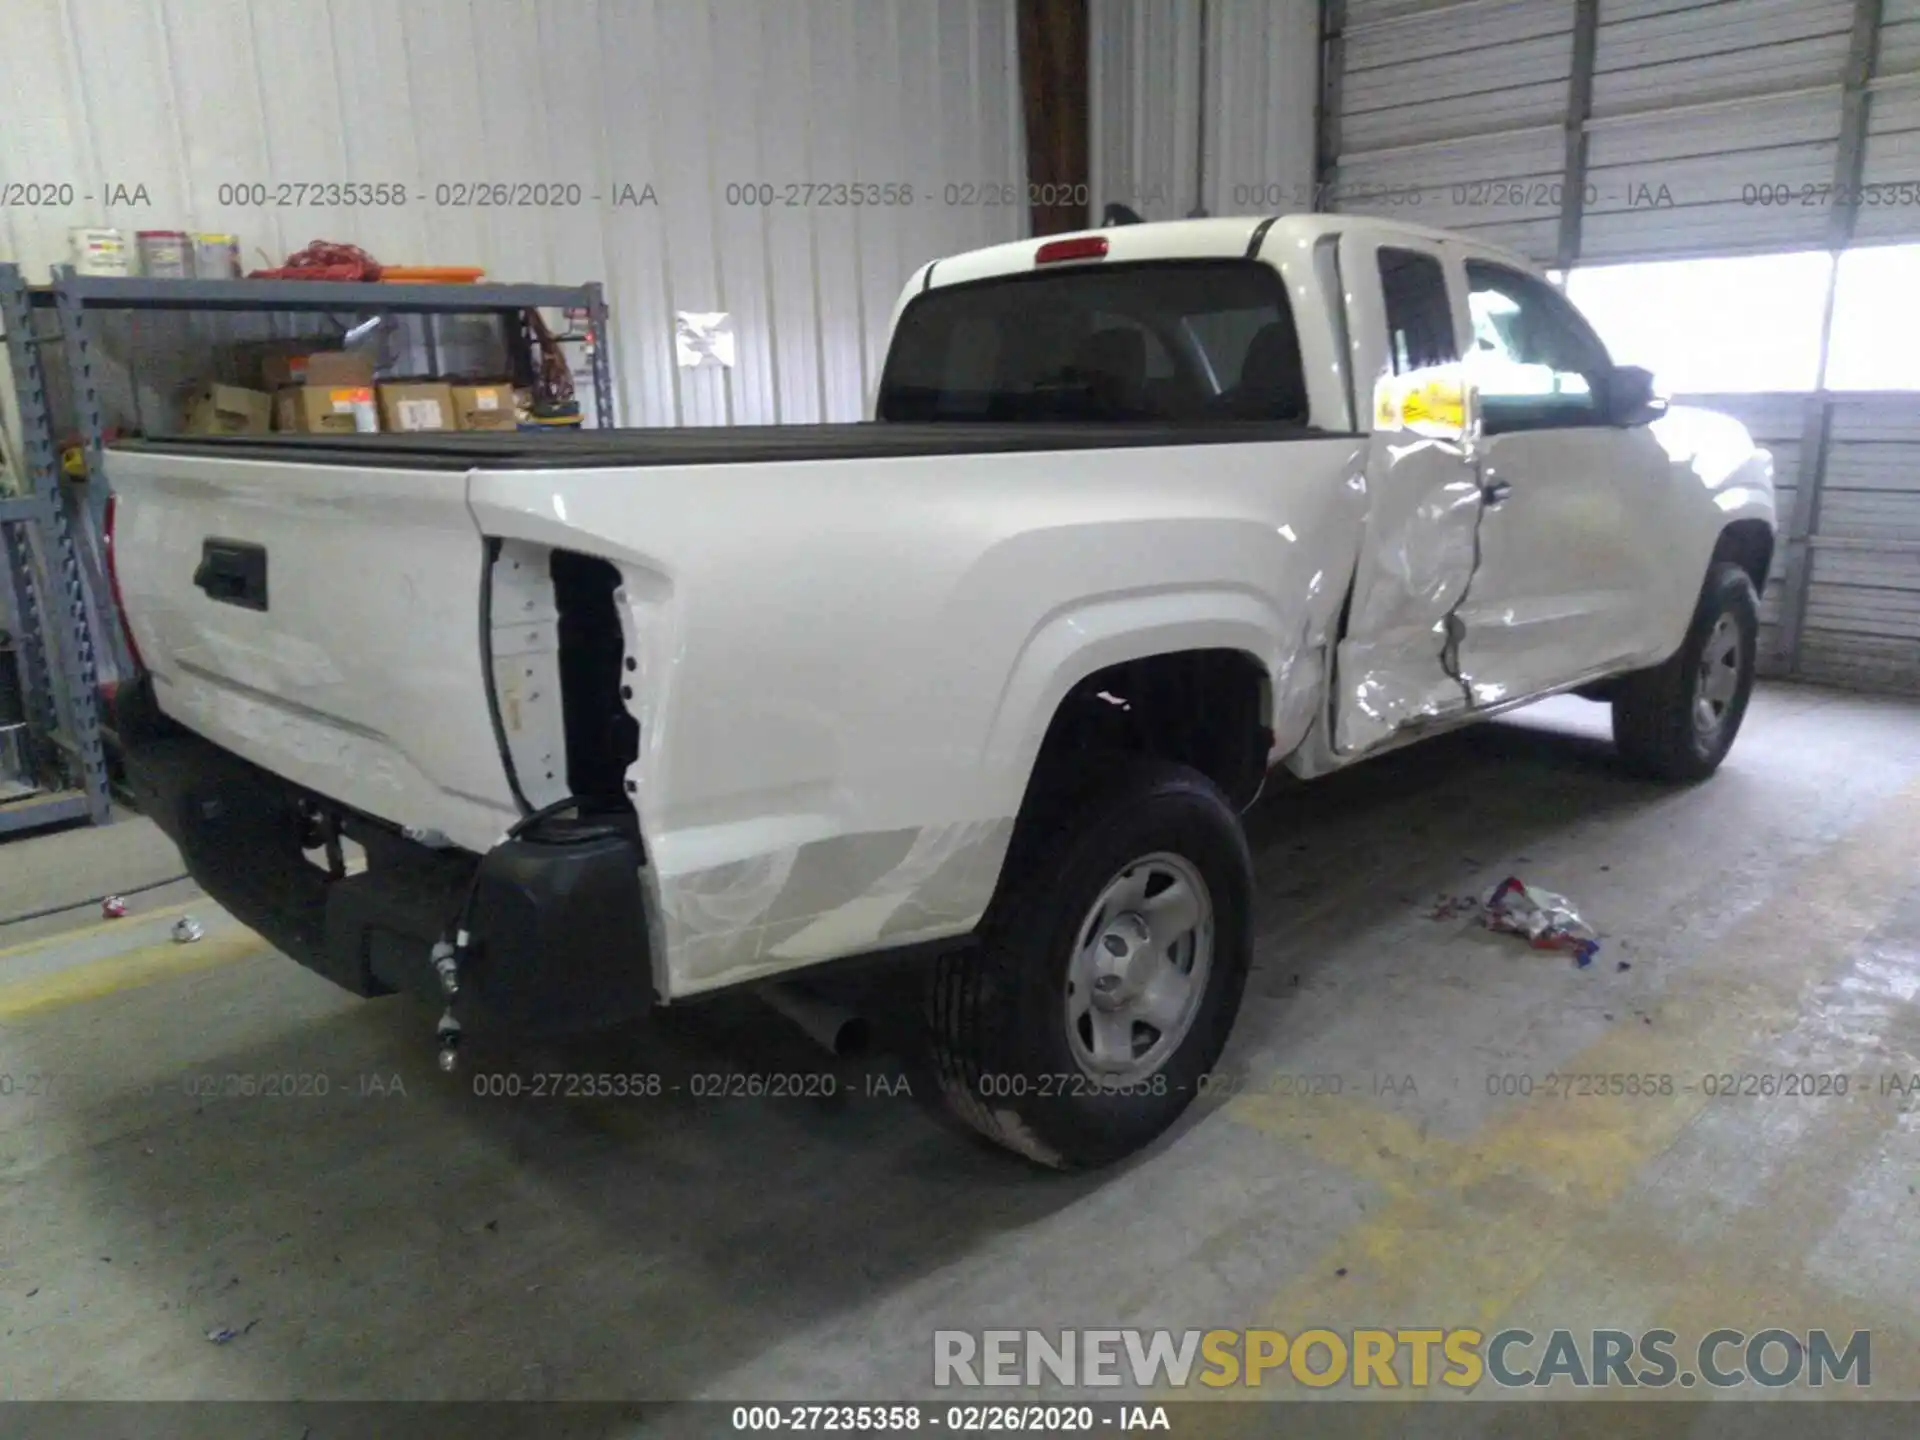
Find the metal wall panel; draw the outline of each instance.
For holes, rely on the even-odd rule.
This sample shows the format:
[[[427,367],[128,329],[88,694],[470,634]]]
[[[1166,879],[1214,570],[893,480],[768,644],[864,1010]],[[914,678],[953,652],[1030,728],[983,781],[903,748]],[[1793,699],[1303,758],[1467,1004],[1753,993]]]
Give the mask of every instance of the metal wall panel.
[[[1199,204],[1211,215],[1311,210],[1318,31],[1317,0],[1097,0],[1091,6],[1091,219],[1097,222],[1106,203],[1125,202],[1151,221],[1184,217]],[[1204,99],[1204,146],[1198,129]]]
[[[1704,4],[1601,3],[1592,106],[1595,116],[1736,99],[1840,82],[1852,19],[1852,0],[1710,0]]]
[[[1550,257],[1555,243],[1563,147],[1558,129],[1522,131],[1501,139],[1494,164],[1484,141],[1474,139],[1446,141],[1342,157],[1337,174],[1337,210],[1371,214],[1458,230],[1529,254]]]
[[[1819,248],[1829,243],[1853,185],[1843,136],[1857,5],[1853,0],[1349,0],[1343,22],[1337,179],[1344,195],[1425,178],[1421,218],[1513,244],[1543,262],[1617,261]],[[1920,180],[1920,0],[1884,0],[1879,60],[1867,122],[1862,178],[1868,183]],[[1861,206],[1858,237],[1920,239],[1920,204]],[[1577,17],[1592,14],[1591,71],[1578,74]],[[1371,204],[1348,198],[1340,208],[1408,214],[1404,199]],[[1574,159],[1585,165],[1577,186],[1565,186]]]
[[[1883,0],[1874,71],[1876,77],[1894,76],[1920,71],[1920,0]]]
[[[1090,219],[1097,223],[1107,203],[1125,203],[1150,220],[1181,218],[1202,201],[1196,169],[1200,110],[1200,7],[1196,0],[1108,0],[1090,6]]]
[[[1581,256],[1592,261],[1817,248],[1826,236],[1830,207],[1797,203],[1805,193],[1832,185],[1842,111],[1840,91],[1852,22],[1853,0],[1720,0],[1710,4],[1604,3],[1600,6],[1590,120],[1590,153]],[[1794,203],[1762,203],[1789,192]]]
[[[1719,410],[1741,420],[1774,454],[1781,536],[1761,610],[1763,667],[1802,678],[1866,689],[1920,693],[1920,404],[1910,392],[1813,396],[1777,394],[1683,396],[1679,402]],[[1796,632],[1783,613],[1796,589],[1789,576],[1795,563],[1806,564],[1804,609]],[[1804,547],[1792,543],[1795,523],[1809,514],[1813,522]],[[1800,485],[1812,485],[1811,503],[1803,506]],[[1822,412],[1826,442],[1819,446]]]
[[[1318,60],[1318,15],[1315,0],[1208,0],[1208,43],[1206,202],[1210,214],[1272,213],[1311,209],[1314,154],[1314,121]]]
[[[1837,92],[1826,90],[1749,101],[1709,103],[1679,115],[1668,111],[1591,119],[1581,258],[1596,262],[1708,254],[1725,255],[1820,247],[1827,231],[1828,207],[1800,203],[1807,187],[1827,187],[1834,176],[1840,120]]]
[[[1901,81],[1876,82],[1870,96],[1866,119],[1867,131],[1862,172],[1862,204],[1855,223],[1854,238],[1868,244],[1920,240],[1920,132],[1920,56],[1915,56],[1916,73]],[[1920,22],[1910,27],[1920,41]]]
[[[1347,7],[1340,89],[1340,154],[1333,179],[1336,209],[1455,228],[1547,261],[1555,249],[1564,162],[1563,120],[1574,53],[1575,0],[1481,0],[1421,7],[1404,0],[1356,1]]]
[[[569,0],[565,5],[526,0],[311,0],[9,0],[0,10],[0,91],[9,97],[0,137],[0,180],[72,182],[93,201],[0,211],[0,248],[36,273],[66,258],[69,225],[236,231],[253,266],[321,237],[351,240],[390,262],[478,263],[499,279],[609,283],[615,365],[627,424],[734,423],[857,418],[877,377],[890,307],[909,272],[926,259],[1026,233],[1014,0]],[[400,181],[412,192],[406,206],[356,209],[221,205],[222,183]],[[679,370],[672,361],[673,311],[732,311],[741,355],[733,370]],[[574,208],[484,208],[434,203],[436,185],[478,181],[577,181],[583,202]],[[912,205],[789,204],[786,186],[860,181],[911,185]],[[728,184],[771,183],[775,205],[729,204]],[[111,185],[145,185],[150,205],[105,204]],[[614,205],[620,185],[653,186],[658,205]]]
[[[1372,19],[1367,9],[1350,10],[1345,28],[1347,55],[1342,81],[1342,142],[1345,151],[1366,152],[1443,139],[1503,133],[1532,126],[1557,126],[1564,110],[1572,47],[1573,0],[1478,0],[1439,8],[1440,14],[1407,13]]]
[[[1866,242],[1920,240],[1920,206],[1914,203],[1914,181],[1920,181],[1920,0],[1883,0],[1866,118],[1867,134],[1862,172],[1863,205],[1856,221],[1855,237]]]

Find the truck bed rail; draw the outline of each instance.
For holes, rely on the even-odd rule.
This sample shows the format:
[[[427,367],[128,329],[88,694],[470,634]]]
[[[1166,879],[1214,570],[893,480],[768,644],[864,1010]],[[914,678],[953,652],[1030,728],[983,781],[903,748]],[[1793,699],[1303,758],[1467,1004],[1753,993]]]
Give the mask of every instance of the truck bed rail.
[[[649,428],[531,432],[443,432],[408,434],[153,437],[119,442],[113,449],[151,453],[333,465],[434,470],[573,468],[730,464],[1019,452],[1068,451],[1207,444],[1245,444],[1338,437],[1342,433],[1293,422],[1223,419],[1192,423],[1059,424],[862,422],[810,425]]]

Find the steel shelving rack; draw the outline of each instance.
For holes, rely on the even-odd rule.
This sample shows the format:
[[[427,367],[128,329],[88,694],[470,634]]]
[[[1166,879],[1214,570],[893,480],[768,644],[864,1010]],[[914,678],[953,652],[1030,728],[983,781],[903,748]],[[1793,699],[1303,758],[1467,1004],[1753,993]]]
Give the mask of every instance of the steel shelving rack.
[[[48,401],[42,352],[46,341],[35,332],[30,293],[15,265],[0,265],[0,311],[18,404],[21,490],[17,495],[0,496],[0,532],[4,532],[6,600],[21,688],[26,740],[18,749],[28,780],[48,782],[43,792],[0,805],[0,834],[86,819],[102,824],[112,814],[108,775],[97,704],[98,673],[84,581],[69,515],[62,501],[59,464]]]
[[[83,819],[103,824],[111,815],[109,776],[98,696],[104,667],[117,677],[131,674],[131,662],[110,599],[100,547],[107,488],[101,476],[106,420],[94,374],[95,340],[89,317],[95,311],[318,313],[372,317],[384,315],[493,315],[501,321],[518,380],[539,364],[528,311],[547,308],[586,312],[592,341],[589,358],[594,422],[603,429],[617,425],[604,288],[600,285],[442,284],[79,276],[56,267],[52,285],[29,286],[16,265],[0,263],[0,310],[18,403],[24,487],[17,496],[0,496],[0,532],[4,532],[4,599],[11,613],[28,739],[22,754],[42,793],[0,805],[0,834]],[[55,420],[50,410],[45,367],[52,349],[62,351],[88,483],[63,485]],[[56,322],[50,331],[36,320],[50,313]],[[434,329],[427,326],[428,353],[435,354]]]

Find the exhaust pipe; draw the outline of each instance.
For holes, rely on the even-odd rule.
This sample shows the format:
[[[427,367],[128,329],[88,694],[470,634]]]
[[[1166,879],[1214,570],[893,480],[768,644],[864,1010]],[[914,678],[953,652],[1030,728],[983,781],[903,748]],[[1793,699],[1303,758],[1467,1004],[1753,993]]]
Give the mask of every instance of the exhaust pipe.
[[[790,1020],[808,1036],[837,1058],[847,1058],[865,1052],[869,1038],[869,1028],[865,1019],[795,984],[774,983],[759,987],[756,993],[768,1005]]]

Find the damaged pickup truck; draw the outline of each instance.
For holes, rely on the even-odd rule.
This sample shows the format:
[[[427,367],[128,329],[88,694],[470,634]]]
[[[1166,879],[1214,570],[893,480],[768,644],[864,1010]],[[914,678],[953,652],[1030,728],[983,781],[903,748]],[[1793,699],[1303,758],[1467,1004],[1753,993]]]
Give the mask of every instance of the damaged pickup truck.
[[[1620,753],[1640,773],[1697,782],[1722,763],[1747,707],[1775,528],[1771,460],[1732,419],[1662,405],[1646,372],[1616,365],[1577,311],[1521,258],[1464,237],[1351,216],[1141,224],[991,248],[923,266],[904,288],[871,423],[741,429],[149,440],[113,447],[112,575],[144,677],[119,695],[118,721],[136,791],[208,893],[294,959],[362,996],[406,989],[444,998],[443,1061],[476,1019],[561,1034],[862,954],[923,965],[925,1042],[945,1105],[987,1137],[1063,1168],[1112,1162],[1167,1129],[1221,1051],[1240,1004],[1252,947],[1252,868],[1239,820],[1275,766],[1307,778],[1559,691],[1610,702]]]

